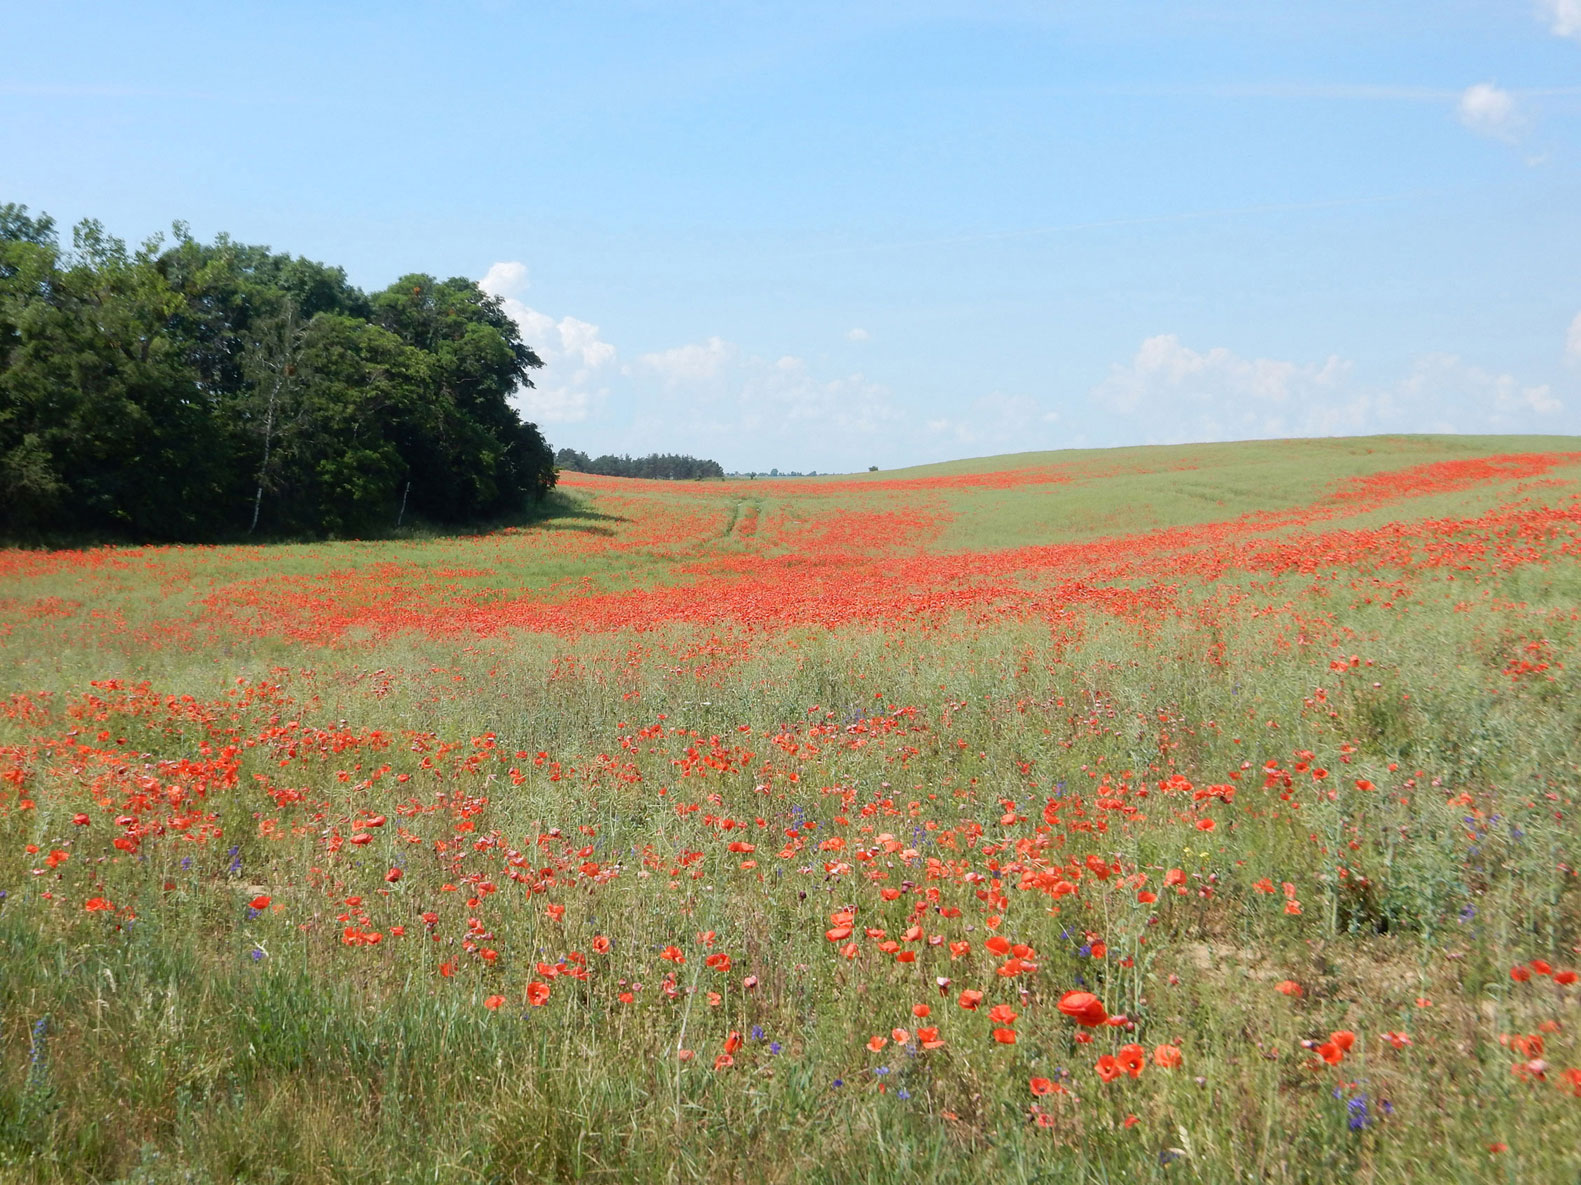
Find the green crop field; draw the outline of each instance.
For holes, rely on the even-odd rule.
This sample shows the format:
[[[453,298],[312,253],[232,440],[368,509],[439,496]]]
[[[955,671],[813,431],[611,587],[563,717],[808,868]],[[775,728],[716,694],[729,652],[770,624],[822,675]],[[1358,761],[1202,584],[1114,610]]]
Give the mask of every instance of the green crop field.
[[[1557,1182],[1581,1180],[1581,709],[1573,692],[1581,605],[1581,438],[1381,437],[1031,454],[845,477],[668,483],[565,474],[536,517],[487,533],[288,545],[9,550],[0,555],[0,1175],[15,1181]]]

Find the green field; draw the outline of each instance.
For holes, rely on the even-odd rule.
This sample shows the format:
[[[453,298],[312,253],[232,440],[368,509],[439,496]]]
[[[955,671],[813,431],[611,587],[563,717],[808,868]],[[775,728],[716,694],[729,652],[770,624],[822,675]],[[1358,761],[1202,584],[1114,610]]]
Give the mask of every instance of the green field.
[[[846,477],[664,484],[566,474],[535,518],[488,533],[290,545],[0,551],[0,1178],[21,1181],[1237,1181],[1581,1181],[1581,854],[1576,820],[1581,714],[1571,690],[1581,607],[1581,438],[1377,437],[1017,455]]]

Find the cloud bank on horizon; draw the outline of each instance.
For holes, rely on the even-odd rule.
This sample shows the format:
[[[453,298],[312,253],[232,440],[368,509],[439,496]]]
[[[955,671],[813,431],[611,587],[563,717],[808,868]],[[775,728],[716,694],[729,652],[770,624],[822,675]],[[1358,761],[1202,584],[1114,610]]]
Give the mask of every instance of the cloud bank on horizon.
[[[1390,382],[1358,380],[1353,363],[1333,354],[1315,363],[1246,357],[1222,346],[1194,349],[1173,332],[1153,335],[1081,392],[1076,415],[1063,414],[1053,401],[992,390],[968,398],[959,415],[916,419],[892,389],[861,374],[819,374],[803,357],[761,357],[718,337],[641,354],[628,361],[586,320],[542,313],[523,302],[528,271],[524,263],[495,262],[479,284],[498,299],[546,363],[532,389],[519,392],[517,406],[557,442],[579,447],[587,437],[605,441],[590,452],[679,452],[747,458],[732,467],[767,469],[783,455],[805,456],[812,440],[826,472],[862,469],[879,458],[941,458],[1054,448],[1412,432],[1526,434],[1574,431],[1567,404],[1548,383],[1529,383],[1446,352],[1422,354]],[[1555,353],[1581,366],[1581,313],[1576,313]]]

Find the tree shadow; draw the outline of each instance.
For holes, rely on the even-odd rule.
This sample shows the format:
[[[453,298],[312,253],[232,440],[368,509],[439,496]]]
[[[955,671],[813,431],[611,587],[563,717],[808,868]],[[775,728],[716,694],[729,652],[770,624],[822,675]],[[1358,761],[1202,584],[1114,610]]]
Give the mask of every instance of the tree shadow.
[[[616,525],[632,521],[624,516],[597,511],[584,502],[559,490],[552,491],[521,512],[484,523],[447,530],[430,525],[421,531],[424,537],[443,537],[451,535],[474,536],[536,531],[568,532],[612,538],[616,533]]]

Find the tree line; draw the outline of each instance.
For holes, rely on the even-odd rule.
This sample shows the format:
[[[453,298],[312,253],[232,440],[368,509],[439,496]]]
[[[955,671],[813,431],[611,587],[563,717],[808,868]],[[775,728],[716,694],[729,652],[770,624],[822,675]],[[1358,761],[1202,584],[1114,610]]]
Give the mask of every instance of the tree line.
[[[253,535],[291,537],[378,533],[406,518],[456,526],[517,512],[554,486],[554,455],[535,425],[523,422],[508,398],[541,362],[498,303],[471,280],[412,274],[371,295],[349,284],[343,269],[219,237],[199,243],[182,224],[132,250],[91,219],[78,224],[64,249],[50,217],[0,203],[0,525],[13,535],[79,534],[153,540],[198,541]]]
[[[715,461],[683,455],[657,453],[642,457],[604,455],[590,459],[586,453],[563,447],[555,455],[555,463],[560,468],[594,475],[673,480],[691,480],[722,479],[725,475],[721,465]]]

